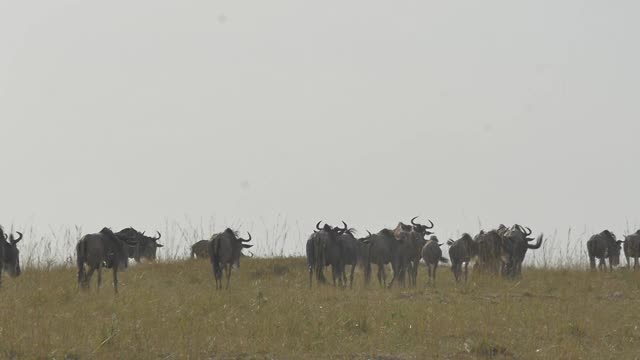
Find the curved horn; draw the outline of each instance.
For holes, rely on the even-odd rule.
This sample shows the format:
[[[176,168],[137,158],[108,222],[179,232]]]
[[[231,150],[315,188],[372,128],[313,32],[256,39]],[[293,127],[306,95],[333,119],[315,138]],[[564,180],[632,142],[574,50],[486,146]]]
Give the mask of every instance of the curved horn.
[[[157,236],[158,234],[157,238],[152,238],[155,240],[153,241],[158,241],[161,237],[162,236],[160,232],[158,230],[157,232]]]
[[[430,224],[429,226],[425,225],[424,226],[428,229],[432,229],[434,226],[433,222],[429,219],[430,220],[428,220]]]
[[[541,248],[543,237],[542,233],[537,239],[536,244],[532,245],[531,244],[527,244],[527,248],[533,250]]]
[[[343,220],[342,223],[344,227],[345,228],[339,229],[341,233],[342,232],[343,233],[347,231],[348,230],[348,226]]]
[[[524,236],[530,236],[532,234],[532,230],[528,227],[526,227],[524,228],[528,231],[524,234],[527,234]]]
[[[250,242],[252,239],[252,237],[250,233],[248,231],[248,237],[249,235],[248,239],[244,240],[241,241],[243,242]]]
[[[320,227],[320,225],[322,222],[322,220],[320,221],[316,224],[316,229],[320,231],[324,230]]]
[[[15,232],[19,235],[18,239],[16,239],[15,238],[14,243],[18,243],[23,237],[23,234],[21,232],[17,231]]]
[[[6,242],[8,238],[8,235],[5,233],[3,233],[4,239]]]
[[[368,237],[371,237],[372,235],[372,233],[368,230],[366,230],[368,234]]]
[[[415,216],[415,217],[410,220],[412,221],[410,221],[412,225],[416,226],[420,224],[417,224],[413,221],[419,217],[420,216]]]

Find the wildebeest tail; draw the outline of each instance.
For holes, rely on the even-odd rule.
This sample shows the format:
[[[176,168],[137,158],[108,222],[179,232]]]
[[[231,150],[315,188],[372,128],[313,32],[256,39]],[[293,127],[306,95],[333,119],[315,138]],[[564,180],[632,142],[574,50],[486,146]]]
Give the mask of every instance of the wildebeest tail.
[[[449,263],[449,260],[448,259],[444,257],[440,257],[439,261],[446,264],[447,263]]]
[[[220,263],[220,242],[218,238],[213,238],[209,243],[209,252],[210,258],[213,268],[214,275],[218,276],[222,273],[222,269]]]
[[[76,252],[78,272],[78,282],[81,283],[84,281],[85,273],[84,264],[86,260],[87,256],[86,242],[81,240],[82,241],[79,241],[76,247]]]

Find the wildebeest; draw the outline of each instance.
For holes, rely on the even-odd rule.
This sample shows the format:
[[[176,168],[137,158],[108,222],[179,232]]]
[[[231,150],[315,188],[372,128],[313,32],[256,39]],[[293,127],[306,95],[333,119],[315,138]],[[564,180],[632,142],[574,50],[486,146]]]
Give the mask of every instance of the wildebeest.
[[[508,253],[508,262],[504,269],[504,275],[511,277],[516,277],[521,275],[522,265],[528,249],[536,250],[540,248],[542,243],[543,236],[541,233],[538,237],[535,244],[528,244],[535,239],[529,237],[532,233],[531,229],[516,224],[502,234],[504,247]]]
[[[630,235],[625,236],[623,247],[625,256],[627,262],[627,266],[630,268],[631,264],[630,263],[630,258],[634,258],[634,264],[633,269],[636,270],[640,267],[638,260],[640,256],[640,229],[634,233]]]
[[[247,239],[240,238],[236,232],[228,228],[220,234],[214,234],[209,242],[209,253],[217,289],[222,289],[222,277],[223,271],[226,272],[226,288],[229,288],[232,265],[239,267],[241,253],[243,248],[250,248],[254,245],[244,244],[250,242],[252,238],[250,232]]]
[[[445,243],[439,243],[437,236],[431,236],[422,249],[421,255],[427,267],[428,271],[428,280],[430,283],[432,279],[435,285],[436,276],[436,272],[439,262],[447,263],[449,260],[443,257],[441,247]]]
[[[118,287],[117,272],[128,268],[128,254],[129,246],[136,245],[125,240],[121,239],[111,231],[111,229],[105,227],[98,233],[84,235],[78,242],[76,249],[78,273],[78,283],[81,288],[88,288],[90,280],[95,270],[98,271],[97,287],[100,288],[102,279],[101,274],[103,267],[113,269],[113,280],[115,293],[118,293]],[[89,267],[89,272],[85,272],[84,264]]]
[[[339,240],[339,236],[343,235],[348,229],[347,224],[343,221],[343,228],[333,227],[327,224],[320,228],[321,220],[316,225],[316,230],[307,241],[306,246],[307,261],[309,273],[310,287],[312,286],[313,273],[315,272],[317,283],[326,283],[326,279],[323,271],[325,266],[331,266],[333,283],[336,287],[336,281],[342,286],[343,279],[342,272],[344,268],[343,263],[343,243]]]
[[[413,262],[420,250],[419,247],[419,238],[412,225],[407,225],[401,222],[400,221],[393,231],[393,233],[396,243],[392,248],[392,261],[393,276],[389,285],[390,288],[397,281],[399,281],[401,287],[405,287],[405,281],[406,275],[408,272],[411,279],[413,272]]]
[[[351,266],[349,278],[349,287],[352,288],[355,268],[358,263],[362,263],[363,256],[363,252],[366,248],[367,240],[358,240],[355,236],[355,229],[352,228],[347,230],[342,234],[338,236],[338,240],[342,245],[342,259],[341,263],[343,267],[341,271],[343,276],[343,281],[346,286],[347,280],[347,274],[345,270],[347,265]]]
[[[385,265],[390,264],[394,267],[392,260],[399,243],[395,237],[393,231],[388,229],[384,229],[376,234],[372,234],[368,231],[368,236],[359,240],[368,242],[363,253],[363,262],[365,266],[365,285],[369,285],[371,278],[372,266],[373,264],[377,265],[377,276],[380,286],[387,287]]]
[[[610,271],[613,271],[613,266],[617,266],[619,264],[619,260],[622,241],[616,239],[615,235],[607,229],[602,232],[594,235],[587,241],[587,248],[590,261],[590,267],[593,271],[596,267],[596,258],[600,260],[599,267],[603,271],[606,267],[605,259],[608,258]]]
[[[415,249],[410,259],[409,274],[409,280],[410,286],[417,287],[417,277],[421,256],[422,249],[427,241],[425,237],[433,234],[429,229],[433,229],[434,225],[432,221],[428,220],[431,225],[425,225],[414,222],[419,217],[417,216],[410,220],[413,227],[412,232],[412,238],[411,240]]]
[[[19,249],[17,248],[17,244],[23,237],[23,233],[17,232],[19,238],[15,239],[13,234],[7,236],[0,225],[0,286],[1,284],[2,270],[6,271],[11,277],[18,277],[21,273],[19,254]]]
[[[449,251],[449,255],[451,263],[451,268],[456,282],[459,281],[462,271],[462,266],[464,263],[464,280],[467,281],[468,273],[468,268],[469,262],[478,254],[478,248],[477,244],[468,233],[464,233],[460,239],[454,241],[450,239],[447,243],[450,246]]]
[[[208,248],[209,250],[209,240],[200,240],[192,245],[191,248],[191,258],[204,259],[208,259],[209,257]]]
[[[483,231],[476,235],[474,241],[477,246],[477,256],[474,268],[481,272],[488,273],[494,275],[499,275],[501,271],[508,261],[508,249],[504,249],[503,239],[498,230],[492,230],[487,232]]]
[[[155,260],[156,258],[157,249],[164,246],[157,241],[161,238],[161,233],[157,231],[158,237],[152,237],[146,236],[144,232],[141,233],[133,228],[130,227],[115,233],[117,237],[130,243],[135,243],[135,245],[129,245],[129,258],[133,258],[136,262],[140,262],[142,258],[149,260]]]

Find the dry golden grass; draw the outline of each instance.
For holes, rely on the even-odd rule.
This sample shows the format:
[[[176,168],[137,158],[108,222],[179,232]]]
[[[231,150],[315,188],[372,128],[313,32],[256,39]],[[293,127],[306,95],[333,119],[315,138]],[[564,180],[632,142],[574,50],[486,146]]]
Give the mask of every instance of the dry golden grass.
[[[0,296],[0,358],[150,358],[154,359],[203,358],[488,358],[543,358],[547,359],[586,358],[638,358],[640,353],[640,273],[621,271],[600,274],[577,270],[545,270],[525,269],[522,281],[510,281],[472,276],[468,284],[456,285],[448,268],[440,268],[437,287],[426,287],[424,268],[420,272],[418,289],[380,289],[376,284],[369,289],[362,288],[362,272],[357,272],[354,290],[342,290],[327,286],[310,289],[303,258],[284,259],[243,259],[242,268],[233,272],[230,290],[216,291],[208,261],[190,261],[133,266],[120,276],[120,294],[114,296],[110,273],[105,272],[103,287],[99,293],[95,290],[95,275],[89,292],[78,292],[74,269],[61,268],[48,271],[27,270],[19,279],[4,278]]]

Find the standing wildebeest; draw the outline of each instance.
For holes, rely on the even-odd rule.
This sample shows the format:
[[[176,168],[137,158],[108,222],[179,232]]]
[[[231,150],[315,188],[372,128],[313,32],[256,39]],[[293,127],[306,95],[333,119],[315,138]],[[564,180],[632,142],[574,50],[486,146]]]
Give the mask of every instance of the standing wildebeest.
[[[605,258],[609,258],[609,267],[611,272],[613,270],[613,266],[617,266],[619,264],[619,260],[622,241],[616,241],[615,235],[608,230],[604,230],[603,232],[593,235],[587,242],[587,246],[590,263],[590,267],[593,271],[596,267],[596,258],[600,259],[599,268],[603,270],[606,268]]]
[[[113,280],[115,293],[118,293],[118,288],[117,271],[128,268],[128,250],[130,245],[135,245],[124,240],[115,235],[110,229],[105,227],[98,233],[86,235],[79,240],[76,247],[78,274],[78,283],[81,288],[88,288],[90,280],[95,270],[98,270],[98,290],[101,286],[102,276],[101,278],[102,267],[113,269]],[[85,272],[84,264],[89,267],[89,272]]]
[[[464,233],[461,238],[455,241],[451,240],[446,241],[449,246],[449,255],[451,262],[451,268],[456,282],[459,281],[462,270],[462,266],[464,263],[464,280],[467,281],[468,273],[468,267],[470,260],[477,255],[478,251],[477,244],[468,233]]]
[[[477,261],[473,267],[479,271],[495,275],[499,275],[508,262],[508,257],[509,251],[505,247],[503,239],[498,230],[493,230],[486,232],[482,231],[473,239],[477,247]]]
[[[380,286],[387,287],[386,278],[385,265],[391,263],[393,268],[393,256],[398,246],[399,242],[395,237],[393,231],[388,229],[384,229],[376,234],[372,234],[368,231],[368,236],[359,240],[369,242],[363,254],[363,262],[365,265],[365,285],[369,285],[371,278],[372,264],[377,265],[377,276]],[[394,267],[394,273],[396,271]]]
[[[228,228],[223,233],[213,235],[209,243],[209,253],[215,279],[216,283],[216,289],[222,289],[222,279],[223,269],[226,273],[226,288],[229,288],[230,279],[232,267],[234,264],[239,268],[240,257],[243,248],[250,248],[254,245],[243,244],[251,241],[252,238],[250,233],[248,233],[249,236],[247,240],[238,237],[237,233]]]
[[[405,287],[405,282],[406,274],[409,273],[409,277],[411,278],[413,271],[413,262],[420,250],[419,247],[420,237],[414,230],[413,226],[399,222],[393,232],[394,237],[397,242],[393,248],[392,257],[392,262],[393,276],[391,282],[389,283],[389,287],[393,286],[394,282],[398,279],[401,287]]]
[[[367,240],[359,240],[354,237],[355,229],[352,228],[345,231],[343,234],[339,235],[338,240],[342,245],[342,267],[343,281],[346,285],[347,281],[346,266],[351,265],[349,280],[349,287],[352,288],[355,268],[358,263],[362,264],[363,252],[366,248]]]
[[[429,220],[430,225],[424,225],[414,222],[419,217],[417,216],[411,219],[411,221],[413,228],[410,235],[410,240],[415,250],[410,256],[407,270],[409,274],[409,285],[414,287],[417,286],[417,277],[420,260],[422,257],[421,253],[423,248],[427,241],[425,237],[434,234],[429,230],[434,228],[433,221]]]
[[[208,248],[209,250],[209,240],[200,240],[192,245],[191,250],[191,258],[204,259],[209,257]]]
[[[122,230],[119,232],[115,233],[117,237],[130,243],[135,243],[135,245],[129,245],[128,254],[129,252],[129,258],[135,259],[134,260],[139,263],[143,257],[144,258],[150,260],[155,260],[157,249],[164,246],[156,242],[161,238],[161,234],[157,231],[158,237],[152,237],[146,236],[144,232],[142,233],[130,227]]]
[[[528,249],[536,250],[540,248],[542,243],[543,236],[541,233],[538,237],[535,244],[528,244],[535,239],[529,237],[532,233],[531,229],[515,224],[509,229],[503,232],[503,241],[505,244],[505,249],[509,250],[508,258],[508,262],[505,267],[503,275],[510,277],[516,277],[521,275],[522,265]]]
[[[630,258],[634,258],[634,267],[633,265],[634,270],[637,270],[639,266],[638,258],[640,257],[640,229],[633,234],[625,236],[625,240],[623,245],[625,257],[627,262],[627,268],[631,266],[630,262]]]
[[[326,279],[323,272],[324,268],[330,265],[332,270],[332,277],[334,286],[336,286],[336,281],[342,286],[343,279],[342,272],[344,268],[343,263],[343,243],[338,238],[348,230],[347,224],[343,221],[343,228],[333,227],[327,224],[320,228],[321,220],[316,225],[317,230],[311,235],[306,244],[307,263],[309,271],[310,287],[312,286],[313,273],[315,272],[318,283],[326,283]]]
[[[442,257],[442,251],[440,247],[445,243],[440,243],[437,237],[434,234],[426,243],[422,249],[421,254],[424,261],[427,267],[428,271],[428,281],[431,282],[432,278],[435,285],[436,276],[436,272],[439,262],[447,263],[449,259]]]
[[[23,237],[23,233],[17,232],[19,236],[16,240],[12,233],[7,237],[0,225],[0,286],[1,284],[2,270],[7,271],[11,277],[18,277],[21,273],[19,254],[19,249],[17,248],[17,244]]]

